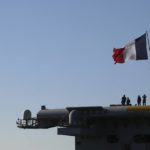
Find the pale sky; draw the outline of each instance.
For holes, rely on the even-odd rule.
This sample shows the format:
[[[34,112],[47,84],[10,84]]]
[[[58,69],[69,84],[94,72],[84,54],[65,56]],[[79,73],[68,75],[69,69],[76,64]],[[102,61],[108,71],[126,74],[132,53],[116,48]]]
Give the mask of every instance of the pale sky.
[[[137,95],[141,95],[146,94],[150,101],[150,60],[138,61],[128,61],[127,63],[114,65],[112,57],[112,52],[114,47],[120,47],[143,34],[147,30],[150,35],[150,0],[112,0],[42,0],[0,0],[0,104],[1,108],[0,111],[1,123],[0,134],[1,132],[0,141],[1,149],[8,150],[28,150],[26,149],[35,150],[74,150],[74,138],[70,137],[57,135],[57,128],[44,130],[24,130],[18,129],[15,123],[18,117],[21,117],[22,113],[25,109],[30,109],[33,113],[34,117],[39,110],[41,105],[45,105],[49,108],[64,108],[68,106],[107,106],[113,103],[119,103],[123,93],[130,97],[132,104],[136,103]]]

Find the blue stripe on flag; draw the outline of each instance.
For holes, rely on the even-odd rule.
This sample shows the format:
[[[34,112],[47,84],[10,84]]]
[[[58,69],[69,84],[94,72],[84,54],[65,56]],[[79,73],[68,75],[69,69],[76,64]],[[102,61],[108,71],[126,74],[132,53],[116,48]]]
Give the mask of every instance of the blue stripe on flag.
[[[144,34],[138,38],[136,39],[135,40],[136,55],[136,60],[141,60],[148,59],[147,49],[146,40],[146,33]]]

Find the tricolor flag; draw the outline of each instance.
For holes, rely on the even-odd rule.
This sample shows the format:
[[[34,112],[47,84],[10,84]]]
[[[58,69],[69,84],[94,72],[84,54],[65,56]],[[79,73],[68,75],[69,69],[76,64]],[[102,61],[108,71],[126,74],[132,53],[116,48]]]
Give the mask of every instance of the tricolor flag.
[[[123,63],[129,60],[143,60],[148,59],[147,48],[147,33],[144,34],[131,42],[127,44],[122,48],[114,48],[113,51],[113,58],[115,62],[115,64],[118,63]]]

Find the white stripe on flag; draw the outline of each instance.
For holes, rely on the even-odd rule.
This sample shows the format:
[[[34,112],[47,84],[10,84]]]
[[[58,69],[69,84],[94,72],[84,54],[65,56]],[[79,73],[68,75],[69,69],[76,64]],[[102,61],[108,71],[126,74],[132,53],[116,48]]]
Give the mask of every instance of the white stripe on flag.
[[[136,52],[135,41],[132,42],[125,45],[125,50],[123,52],[124,60],[125,62],[129,60],[136,60]]]

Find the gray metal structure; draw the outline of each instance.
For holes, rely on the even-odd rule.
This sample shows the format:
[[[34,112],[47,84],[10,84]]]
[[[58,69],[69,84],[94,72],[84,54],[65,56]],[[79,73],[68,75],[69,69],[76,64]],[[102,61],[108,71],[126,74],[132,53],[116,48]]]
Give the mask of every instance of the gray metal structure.
[[[44,106],[42,106],[40,111],[38,112],[36,117],[32,117],[30,110],[25,110],[24,113],[23,118],[17,120],[17,126],[20,128],[37,129],[41,129],[41,128],[45,129],[53,127],[58,127],[58,134],[61,135],[75,136],[75,150],[150,150],[150,106],[129,106],[115,105],[111,105],[108,107],[97,106],[87,107],[69,107],[62,109],[48,109]]]

